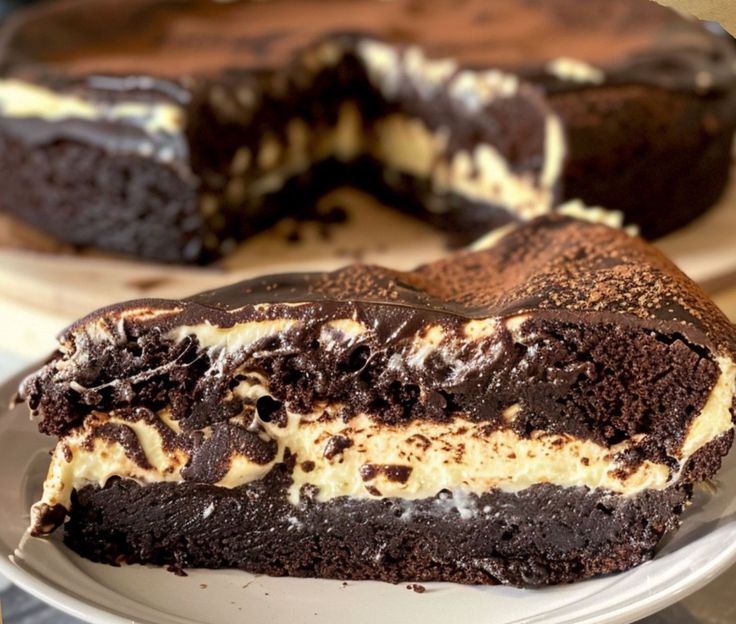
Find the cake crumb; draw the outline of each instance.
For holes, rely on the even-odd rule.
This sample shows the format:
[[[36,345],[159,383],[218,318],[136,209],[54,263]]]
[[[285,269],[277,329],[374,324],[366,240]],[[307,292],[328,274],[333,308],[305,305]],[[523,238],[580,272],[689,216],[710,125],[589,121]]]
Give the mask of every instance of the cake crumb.
[[[200,585],[200,589],[205,589],[209,586],[205,583],[201,583]]]
[[[426,591],[426,587],[420,584],[410,584],[406,586],[406,588],[420,594],[425,592]]]
[[[166,284],[169,280],[169,278],[162,276],[154,276],[154,277],[134,279],[128,281],[126,285],[141,291],[144,292],[149,291]]]
[[[167,566],[166,570],[173,573],[177,576],[183,577],[187,577],[188,575],[184,570],[179,564],[175,565],[171,565]]]

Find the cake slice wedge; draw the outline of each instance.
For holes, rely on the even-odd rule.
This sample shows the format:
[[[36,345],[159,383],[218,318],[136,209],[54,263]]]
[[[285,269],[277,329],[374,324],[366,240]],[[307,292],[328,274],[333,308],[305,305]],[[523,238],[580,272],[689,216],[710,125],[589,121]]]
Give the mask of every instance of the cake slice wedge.
[[[560,215],[548,215],[510,229],[487,249],[458,253],[408,273],[357,264],[335,272],[263,277],[181,300],[139,300],[104,308],[75,323],[61,335],[59,349],[46,365],[25,380],[20,390],[46,434],[59,437],[41,499],[32,509],[32,533],[43,536],[63,524],[67,546],[95,561],[212,568],[233,567],[264,574],[396,581],[448,581],[532,586],[570,582],[632,567],[650,558],[662,536],[674,530],[697,482],[713,477],[733,440],[736,331],[708,297],[655,249],[621,231]]]

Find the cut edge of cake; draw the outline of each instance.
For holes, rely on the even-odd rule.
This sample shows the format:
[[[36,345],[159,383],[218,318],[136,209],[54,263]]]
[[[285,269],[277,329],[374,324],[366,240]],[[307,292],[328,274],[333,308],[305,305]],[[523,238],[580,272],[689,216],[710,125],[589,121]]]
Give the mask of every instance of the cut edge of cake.
[[[66,543],[91,559],[202,567],[235,567],[279,575],[537,585],[572,581],[631,567],[650,557],[662,536],[676,527],[696,482],[712,478],[732,443],[736,342],[734,328],[705,295],[656,250],[620,231],[552,214],[511,229],[483,251],[460,253],[408,273],[357,264],[333,273],[268,276],[178,301],[142,300],[105,308],[74,324],[60,339],[60,351],[20,389],[46,433],[59,436],[41,501],[33,507],[33,533],[49,533],[66,520]]]

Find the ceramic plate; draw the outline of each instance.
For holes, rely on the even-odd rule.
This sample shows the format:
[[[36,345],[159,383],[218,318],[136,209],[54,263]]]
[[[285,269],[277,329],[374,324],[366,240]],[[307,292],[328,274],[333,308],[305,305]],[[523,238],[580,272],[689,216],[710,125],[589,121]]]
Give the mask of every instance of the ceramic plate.
[[[65,548],[57,535],[45,540],[27,537],[28,509],[39,496],[41,482],[46,470],[51,440],[37,433],[29,420],[25,405],[0,412],[0,572],[30,593],[77,618],[98,624],[187,624],[198,623],[217,624],[244,621],[250,624],[348,621],[357,624],[380,621],[432,623],[454,621],[492,622],[496,624],[608,624],[632,622],[678,601],[708,582],[736,561],[736,455],[726,461],[716,496],[699,490],[694,504],[685,514],[681,530],[661,548],[654,559],[631,571],[571,585],[535,590],[428,583],[424,594],[386,583],[280,578],[251,575],[240,571],[191,570],[183,578],[161,569],[138,566],[113,567],[90,563]],[[21,376],[0,389],[0,404],[7,406]]]

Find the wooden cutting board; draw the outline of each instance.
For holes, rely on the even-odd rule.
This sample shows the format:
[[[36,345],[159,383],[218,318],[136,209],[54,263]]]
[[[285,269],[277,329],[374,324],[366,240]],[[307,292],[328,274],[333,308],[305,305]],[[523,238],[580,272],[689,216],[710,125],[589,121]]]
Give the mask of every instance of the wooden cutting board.
[[[339,189],[322,199],[324,209],[338,205],[347,209],[350,218],[344,223],[327,226],[316,223],[297,224],[287,219],[268,231],[241,245],[235,254],[219,265],[205,268],[173,267],[90,253],[73,253],[40,237],[15,223],[0,228],[0,302],[0,349],[28,358],[42,357],[53,348],[55,335],[73,320],[99,307],[118,301],[143,297],[180,297],[265,273],[333,269],[355,260],[407,269],[440,256],[447,251],[441,234],[421,223],[382,206],[366,195],[350,189]],[[687,273],[713,294],[736,285],[736,182],[717,207],[685,229],[659,241],[657,245]],[[732,317],[736,319],[736,290],[723,299]]]

